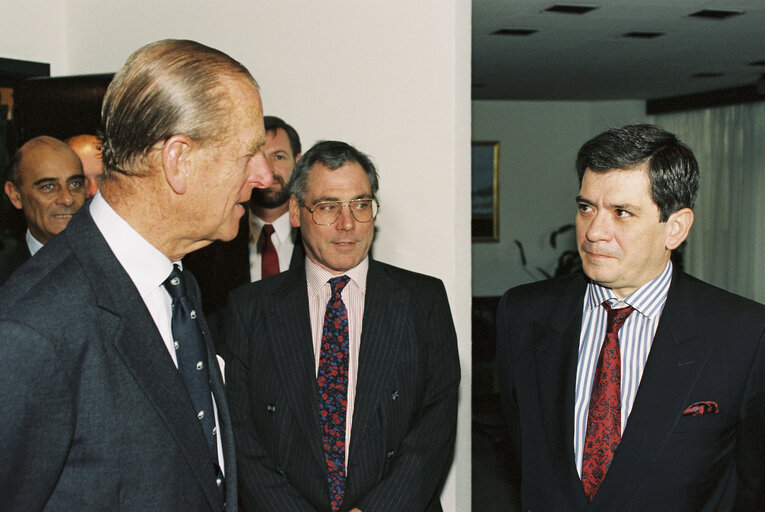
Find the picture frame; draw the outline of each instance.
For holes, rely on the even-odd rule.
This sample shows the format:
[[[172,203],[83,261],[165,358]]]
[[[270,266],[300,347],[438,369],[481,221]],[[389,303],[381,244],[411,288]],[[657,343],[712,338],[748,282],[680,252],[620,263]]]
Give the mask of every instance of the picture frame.
[[[471,234],[473,242],[499,242],[499,141],[473,141],[471,146]]]

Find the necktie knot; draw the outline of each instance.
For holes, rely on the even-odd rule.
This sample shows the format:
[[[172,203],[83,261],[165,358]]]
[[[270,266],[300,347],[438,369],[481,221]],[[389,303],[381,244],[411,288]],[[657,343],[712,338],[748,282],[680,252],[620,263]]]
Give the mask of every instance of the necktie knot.
[[[342,291],[347,284],[351,279],[346,275],[336,277],[332,278],[328,281],[331,287],[332,293],[331,299],[335,300],[339,299]]]
[[[603,305],[607,312],[607,333],[613,332],[617,333],[626,321],[629,316],[635,309],[631,306],[627,306],[623,308],[612,308],[607,302],[603,302]]]
[[[163,285],[170,295],[172,299],[177,299],[186,295],[185,286],[181,269],[178,265],[173,265],[173,269],[168,278],[163,283]]]
[[[260,247],[262,252],[270,240],[271,236],[275,231],[275,230],[272,224],[264,224],[261,230],[260,241]]]

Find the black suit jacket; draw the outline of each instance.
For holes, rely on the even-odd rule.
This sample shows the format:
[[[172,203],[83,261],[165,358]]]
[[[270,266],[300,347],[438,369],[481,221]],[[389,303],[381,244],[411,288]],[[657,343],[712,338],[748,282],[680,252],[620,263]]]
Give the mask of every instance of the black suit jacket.
[[[0,254],[0,287],[4,284],[13,273],[17,269],[26,261],[31,258],[31,256],[25,238],[18,240],[17,245],[9,251]]]
[[[216,489],[215,475],[208,448],[186,388],[138,291],[109,248],[90,216],[89,207],[82,207],[63,232],[50,241],[0,289],[0,409],[3,415],[0,427],[0,510],[5,511],[161,511],[221,511],[223,502]],[[237,511],[236,472],[232,430],[221,377],[204,321],[212,388],[218,409],[224,451],[228,510]],[[199,305],[198,290],[192,277],[188,286],[191,300]]]
[[[365,512],[440,511],[439,490],[451,460],[456,427],[457,397],[460,374],[456,338],[444,286],[439,280],[370,260],[360,347],[357,387],[343,511],[357,506]],[[240,499],[245,511],[331,511],[319,423],[314,353],[310,325],[305,267],[301,267],[240,288],[231,294],[225,317],[225,339],[231,354],[226,363],[227,387],[239,457]]]
[[[214,316],[218,313],[225,304],[229,293],[236,288],[250,282],[249,223],[249,213],[247,210],[240,220],[239,230],[236,237],[228,242],[217,241],[202,249],[187,255],[183,260],[184,268],[190,269],[197,279],[201,293],[204,311],[208,318],[213,324],[216,320]],[[300,237],[299,230],[293,229],[294,241],[294,247],[290,262],[289,268],[303,265],[305,254]]]
[[[765,495],[765,306],[733,295],[675,270],[667,299],[629,419],[608,473],[592,503],[588,504],[576,469],[573,450],[573,420],[576,370],[585,283],[583,275],[517,287],[507,292],[498,307],[498,372],[500,384],[522,469],[522,510],[613,511],[702,511],[761,510]],[[691,416],[681,414],[689,405],[701,401],[717,401],[720,413]]]

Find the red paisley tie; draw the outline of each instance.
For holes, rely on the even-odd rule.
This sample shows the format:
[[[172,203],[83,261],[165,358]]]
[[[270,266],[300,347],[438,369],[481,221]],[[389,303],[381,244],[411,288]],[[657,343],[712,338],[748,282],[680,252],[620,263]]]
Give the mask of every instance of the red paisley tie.
[[[630,306],[614,310],[604,301],[608,316],[606,333],[595,371],[590,399],[585,438],[581,477],[585,493],[590,501],[594,498],[611,464],[615,452],[621,440],[621,362],[618,332],[634,309]]]

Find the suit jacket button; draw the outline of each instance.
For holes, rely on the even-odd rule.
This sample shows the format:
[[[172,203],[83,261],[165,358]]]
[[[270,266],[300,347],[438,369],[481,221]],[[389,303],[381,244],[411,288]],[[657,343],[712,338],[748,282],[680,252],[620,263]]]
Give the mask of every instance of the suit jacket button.
[[[388,459],[392,458],[395,454],[395,450],[389,450],[386,455]]]
[[[269,414],[273,414],[276,410],[276,406],[273,404],[268,404],[267,407],[267,411]]]
[[[275,469],[276,469],[277,473],[281,474],[279,475],[284,475],[285,472],[283,467],[281,465],[277,465]]]
[[[398,390],[394,390],[391,396],[392,400],[396,400],[398,399],[400,395]]]

